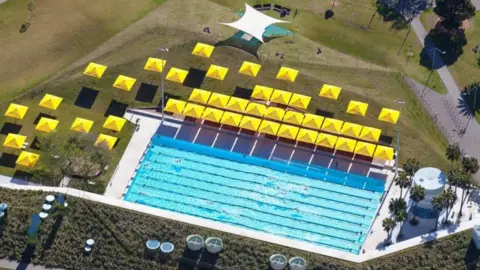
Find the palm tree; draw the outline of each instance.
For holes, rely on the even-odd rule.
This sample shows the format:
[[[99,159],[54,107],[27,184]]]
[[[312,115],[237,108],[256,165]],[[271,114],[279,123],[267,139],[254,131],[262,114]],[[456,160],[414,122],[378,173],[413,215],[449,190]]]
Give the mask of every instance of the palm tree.
[[[439,217],[441,212],[444,208],[445,202],[444,204],[444,199],[441,193],[439,195],[434,197],[432,200],[432,204],[433,210],[434,210],[439,213],[438,214],[436,219],[435,228],[434,230],[436,231],[437,230],[438,222]]]
[[[453,170],[453,163],[459,160],[461,156],[461,150],[458,143],[448,145],[446,151],[446,155],[447,159],[451,161],[451,170]]]
[[[464,171],[465,171],[473,175],[474,174],[476,174],[479,170],[480,169],[479,164],[477,158],[473,157],[464,157],[462,160],[462,164]]]
[[[417,211],[418,203],[424,199],[425,199],[425,188],[421,186],[417,185],[414,185],[410,191],[410,198],[414,203],[414,211],[413,213],[414,215],[412,220],[415,220],[416,222],[416,215]]]
[[[401,210],[403,211],[398,212],[395,217],[395,221],[398,223],[403,222],[408,218],[407,212],[405,210]]]
[[[406,172],[400,172],[396,178],[395,179],[395,184],[400,187],[401,191],[400,196],[401,199],[403,196],[403,190],[404,188],[408,188],[411,184],[411,180],[407,174]]]
[[[419,161],[414,158],[408,158],[402,167],[405,172],[406,172],[408,176],[413,177],[415,173],[419,170],[420,166],[420,165]]]
[[[443,205],[446,210],[446,216],[445,223],[449,222],[448,221],[449,213],[451,209],[455,203],[457,199],[457,196],[455,192],[450,188],[447,188],[449,189],[443,191],[441,195],[443,197],[443,201],[444,205]]]
[[[390,241],[391,235],[392,230],[395,228],[396,224],[396,222],[391,218],[385,218],[382,222],[382,226],[385,232],[387,232],[387,245]]]
[[[404,200],[401,198],[396,198],[398,199],[392,198],[389,203],[389,211],[394,215],[396,215],[401,212],[406,210],[407,205],[406,204],[405,200]]]
[[[455,193],[457,189],[457,188],[460,184],[463,171],[462,171],[459,169],[453,169],[449,172],[448,179],[448,180],[450,187],[455,186]]]
[[[462,189],[461,199],[461,203],[459,213],[459,217],[463,216],[462,215],[462,210],[467,197],[469,193],[473,183],[471,174],[467,172],[463,172],[458,175],[459,176],[458,180],[458,184]]]

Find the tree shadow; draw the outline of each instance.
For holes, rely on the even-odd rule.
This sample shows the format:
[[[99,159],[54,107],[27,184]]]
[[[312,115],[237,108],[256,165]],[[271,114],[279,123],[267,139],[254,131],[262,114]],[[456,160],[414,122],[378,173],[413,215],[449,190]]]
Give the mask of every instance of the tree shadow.
[[[44,113],[39,113],[35,119],[33,123],[35,125],[37,125],[41,119],[42,118],[47,118],[55,120],[57,119],[57,117]]]
[[[478,261],[480,257],[480,252],[477,248],[473,240],[474,239],[472,239],[469,244],[467,251],[465,255],[464,260],[465,269],[469,269],[468,270],[477,268]]]
[[[398,0],[396,4],[395,3],[395,8],[403,17],[408,19],[414,17],[418,15],[423,11],[429,8],[430,8],[430,0]],[[383,2],[390,2],[393,0],[383,0]]]
[[[459,99],[459,109],[460,107],[463,113],[464,109],[470,116],[474,116],[474,112],[476,112],[480,111],[480,82],[474,82],[464,88],[462,92],[462,97],[460,101]],[[466,107],[465,109],[463,108]]]
[[[250,99],[251,96],[253,92],[253,89],[245,88],[237,86],[236,87],[232,96],[246,99]]]
[[[34,257],[34,254],[36,246],[34,245],[27,245],[22,253],[22,255],[19,261],[19,264],[16,269],[19,270],[26,270],[31,262],[33,257]]]
[[[104,116],[107,117],[110,115],[116,116],[119,117],[123,117],[129,105],[115,100],[111,100],[111,102],[105,112]]]
[[[194,68],[190,68],[188,74],[183,83],[183,85],[188,87],[195,88],[201,88],[201,86],[205,78],[207,71]]]
[[[135,99],[137,101],[149,103],[152,103],[157,92],[159,86],[142,82],[137,92]]]
[[[74,103],[74,105],[83,108],[87,109],[91,109],[98,95],[99,91],[94,89],[83,86],[77,98]]]
[[[15,124],[13,123],[5,122],[0,131],[0,134],[7,135],[10,133],[17,134],[19,134],[22,128],[22,125]]]
[[[460,28],[456,29],[451,29],[447,28],[441,24],[440,24],[431,30],[424,40],[424,45],[425,45],[420,54],[420,64],[425,67],[431,69],[438,69],[446,65],[448,66],[454,64],[464,52],[463,49],[467,42],[464,30]],[[435,56],[435,60],[433,61],[433,56]]]
[[[459,109],[461,114],[465,116],[472,117],[475,115],[471,109],[472,106],[473,108],[473,104],[470,105],[465,98],[463,94],[462,95],[458,100],[457,108]]]
[[[379,15],[383,17],[383,22],[393,22],[391,28],[398,31],[404,29],[408,28],[408,22],[405,15],[407,12],[404,11],[404,7],[398,5],[404,5],[400,2],[404,2],[408,0],[399,1],[395,4],[390,0],[377,0],[376,5],[377,11]],[[403,15],[402,12],[405,12]]]

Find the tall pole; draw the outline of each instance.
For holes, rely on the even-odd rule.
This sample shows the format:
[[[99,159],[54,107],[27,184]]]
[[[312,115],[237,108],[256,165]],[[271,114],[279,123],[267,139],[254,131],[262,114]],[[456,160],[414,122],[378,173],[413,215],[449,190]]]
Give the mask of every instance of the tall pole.
[[[162,59],[161,64],[162,62],[162,67],[161,78],[162,76],[161,85],[161,96],[162,94],[161,101],[162,99],[161,106],[162,106],[161,111],[161,125],[163,125],[164,119],[164,107],[165,103],[164,98],[165,100],[164,89],[164,76],[165,64],[165,60]]]
[[[396,161],[395,171],[395,175],[398,175],[399,158],[400,142],[400,126],[398,120],[397,123],[397,138],[396,155]]]

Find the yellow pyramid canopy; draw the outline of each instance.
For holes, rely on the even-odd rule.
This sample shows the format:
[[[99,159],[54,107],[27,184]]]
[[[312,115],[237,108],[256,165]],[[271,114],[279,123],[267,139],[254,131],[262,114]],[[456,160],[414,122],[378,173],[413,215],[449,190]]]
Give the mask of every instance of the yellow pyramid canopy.
[[[373,156],[374,158],[379,159],[388,160],[392,160],[394,157],[394,149],[390,147],[379,145],[378,145]]]
[[[224,112],[225,111],[217,109],[209,107],[205,109],[201,117],[202,119],[207,120],[214,122],[219,123],[221,119]]]
[[[366,156],[368,157],[372,157],[374,153],[376,145],[374,144],[358,141],[355,147],[354,153],[360,155]]]
[[[278,79],[294,82],[299,72],[298,70],[293,69],[285,67],[281,67],[276,77]]]
[[[227,105],[230,98],[230,96],[222,94],[216,93],[212,93],[212,94],[208,101],[208,105],[220,108],[225,108]]]
[[[186,102],[183,101],[170,98],[171,99],[168,99],[167,103],[164,108],[165,111],[170,112],[176,114],[181,114],[183,111],[186,105]]]
[[[342,137],[339,137],[335,146],[335,149],[347,152],[353,152],[357,141],[355,140]]]
[[[219,80],[224,80],[226,75],[229,69],[221,66],[214,65],[210,65],[210,66],[207,72],[206,77],[207,77]]]
[[[201,43],[197,43],[192,52],[193,55],[201,56],[202,57],[209,58],[213,52],[215,47],[207,44]]]
[[[336,86],[325,84],[324,84],[320,91],[319,96],[330,99],[337,100],[341,91],[341,88]]]
[[[58,125],[59,121],[57,120],[44,117],[42,117],[37,124],[35,129],[39,131],[47,132],[48,133],[54,131]]]
[[[292,93],[291,92],[275,89],[273,92],[273,93],[270,98],[270,101],[273,102],[281,104],[288,105],[288,101],[289,102],[292,95]]]
[[[245,60],[239,70],[239,73],[251,76],[256,77],[261,67],[261,65],[246,61]]]
[[[364,116],[366,115],[367,107],[368,109],[368,104],[366,103],[361,102],[352,100],[353,101],[350,101],[346,112],[352,114]]]
[[[284,122],[285,122],[297,125],[301,125],[304,117],[304,114],[299,112],[291,111],[287,111],[284,116],[283,121]]]
[[[46,94],[42,99],[39,104],[39,106],[47,108],[52,110],[56,110],[60,104],[62,102],[63,98],[48,94]]]
[[[378,117],[378,120],[388,122],[394,124],[396,124],[399,118],[400,114],[400,112],[398,111],[386,108],[382,108],[382,109]]]
[[[122,130],[123,127],[126,122],[126,119],[110,115],[106,120],[104,123],[103,128],[105,128],[116,131],[118,132]]]
[[[285,110],[277,107],[268,107],[265,112],[264,117],[267,118],[274,120],[281,121],[282,121],[283,118],[285,114]]]
[[[299,141],[314,144],[318,135],[318,132],[316,131],[301,128],[299,132],[297,137],[297,141]]]
[[[297,127],[285,124],[282,124],[279,129],[277,136],[289,139],[293,139],[294,140],[296,138],[299,131],[299,128]]]
[[[237,113],[229,112],[225,112],[223,115],[221,120],[220,123],[231,126],[238,127],[240,124],[242,119],[242,115]]]
[[[253,90],[251,97],[252,98],[264,100],[269,100],[272,94],[274,89],[269,87],[258,85],[256,85]]]
[[[330,118],[325,118],[323,124],[321,128],[322,131],[327,131],[333,133],[340,133],[342,125],[343,125],[343,121]]]
[[[247,99],[244,99],[236,97],[231,97],[226,107],[227,109],[242,113],[246,111],[245,110],[249,102]]]
[[[248,116],[244,116],[242,119],[240,124],[239,127],[243,129],[247,129],[253,131],[257,131],[261,122],[261,120],[257,118]]]
[[[74,121],[71,127],[71,130],[84,133],[88,133],[93,125],[94,122],[93,121],[77,117]]]
[[[82,74],[94,77],[99,79],[100,78],[102,77],[104,73],[107,68],[107,66],[102,65],[92,62],[90,62],[87,67]]]
[[[121,89],[126,91],[130,91],[137,79],[129,77],[123,75],[119,75],[113,85],[113,87]]]
[[[204,90],[202,89],[194,88],[188,100],[191,101],[197,102],[202,104],[206,104],[212,93],[209,91]]]
[[[273,135],[277,135],[277,133],[280,127],[280,124],[277,123],[272,121],[267,120],[263,120],[261,123],[259,128],[258,131],[259,132],[266,134]]]
[[[166,65],[167,61],[163,59],[149,57],[144,67],[144,70],[152,71],[161,73],[162,71],[163,73],[163,67]]]
[[[264,115],[266,110],[266,106],[263,104],[256,103],[252,102],[250,102],[247,107],[245,111],[245,113],[261,117],[265,116]]]
[[[27,137],[25,136],[20,135],[11,133],[9,133],[5,139],[3,145],[3,146],[17,149],[21,149]]]
[[[379,139],[381,134],[381,130],[376,128],[364,126],[359,137],[359,139],[375,142],[378,142]]]
[[[337,141],[338,137],[336,136],[324,133],[319,133],[319,134],[316,140],[315,144],[321,146],[329,148],[333,148],[335,145]]]
[[[169,71],[166,77],[167,80],[179,83],[183,83],[188,74],[188,71],[172,67]]]
[[[18,119],[23,119],[28,110],[28,107],[26,106],[21,105],[13,103],[11,103],[8,108],[5,114],[5,116],[6,116]]]
[[[343,135],[352,137],[356,138],[359,137],[363,126],[358,124],[347,122],[345,122],[342,127],[340,133]]]
[[[40,156],[37,154],[25,151],[22,151],[16,161],[16,164],[28,167],[34,167],[38,161]]]
[[[314,129],[320,129],[324,120],[324,117],[318,115],[307,113],[304,115],[303,123],[302,121],[302,126]]]
[[[293,94],[289,103],[290,106],[295,107],[301,109],[307,109],[308,106],[312,97],[304,95],[297,94]]]
[[[187,103],[182,113],[183,115],[193,117],[198,119],[199,117],[200,119],[205,109],[205,107],[204,106],[192,103]]]
[[[110,150],[114,148],[116,141],[119,139],[116,137],[111,136],[104,134],[99,134],[99,135],[97,138],[97,139],[94,144],[95,146],[100,147],[106,148]]]

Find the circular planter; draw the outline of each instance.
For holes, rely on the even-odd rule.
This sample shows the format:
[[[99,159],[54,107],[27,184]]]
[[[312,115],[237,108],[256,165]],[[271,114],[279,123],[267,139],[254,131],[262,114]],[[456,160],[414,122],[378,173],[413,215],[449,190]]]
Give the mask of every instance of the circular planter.
[[[210,237],[205,240],[205,245],[208,251],[209,252],[214,254],[218,253],[222,250],[223,246],[223,243],[221,239],[216,237]]]
[[[146,247],[150,250],[156,250],[160,248],[161,243],[157,240],[148,240],[146,243]]]
[[[173,244],[169,242],[165,242],[160,245],[160,249],[162,253],[167,254],[169,254],[174,251],[175,248]]]
[[[307,266],[307,264],[306,260],[300,257],[294,257],[289,260],[289,269],[292,270],[305,270]]]
[[[281,254],[275,254],[270,257],[270,265],[273,270],[284,270],[287,265],[288,262],[287,257]]]
[[[204,246],[204,240],[202,236],[198,235],[190,235],[186,238],[187,246],[190,250],[195,251],[201,250]]]

